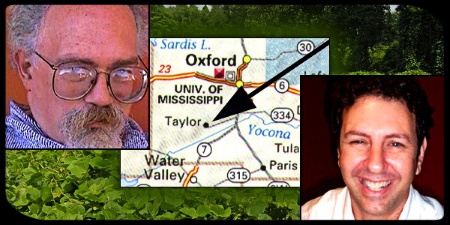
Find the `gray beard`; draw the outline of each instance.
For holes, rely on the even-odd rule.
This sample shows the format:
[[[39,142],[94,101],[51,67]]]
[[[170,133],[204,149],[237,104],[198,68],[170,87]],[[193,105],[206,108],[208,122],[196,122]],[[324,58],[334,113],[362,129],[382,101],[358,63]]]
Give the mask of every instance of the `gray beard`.
[[[122,148],[122,141],[121,134],[125,124],[126,117],[118,107],[111,106],[101,107],[90,105],[91,106],[86,106],[80,109],[74,109],[70,111],[65,115],[60,123],[60,130],[65,140],[65,145],[69,148]],[[90,124],[95,122],[101,122],[103,123],[101,127],[91,127]]]

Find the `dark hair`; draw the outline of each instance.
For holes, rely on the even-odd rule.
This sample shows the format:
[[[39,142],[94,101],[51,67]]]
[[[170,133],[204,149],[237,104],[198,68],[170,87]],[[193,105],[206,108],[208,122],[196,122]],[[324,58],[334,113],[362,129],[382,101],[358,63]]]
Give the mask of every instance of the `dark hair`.
[[[335,76],[327,80],[327,90],[325,103],[325,107],[328,120],[330,126],[334,149],[339,146],[339,142],[343,111],[353,105],[358,98],[365,96],[376,96],[388,100],[396,100],[404,103],[411,113],[415,114],[415,122],[418,148],[420,147],[425,136],[429,139],[429,130],[433,125],[433,121],[432,116],[433,110],[430,105],[427,97],[424,91],[416,81],[414,76],[391,76],[381,75],[367,76],[369,75],[359,76],[354,75],[352,76]]]

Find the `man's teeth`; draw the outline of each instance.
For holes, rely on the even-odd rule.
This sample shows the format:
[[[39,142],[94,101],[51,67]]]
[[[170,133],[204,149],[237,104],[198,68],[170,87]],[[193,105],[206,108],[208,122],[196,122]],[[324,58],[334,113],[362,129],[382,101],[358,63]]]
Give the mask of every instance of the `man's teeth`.
[[[391,184],[391,181],[374,182],[366,180],[363,180],[363,185],[369,189],[373,191],[379,191],[385,188]]]

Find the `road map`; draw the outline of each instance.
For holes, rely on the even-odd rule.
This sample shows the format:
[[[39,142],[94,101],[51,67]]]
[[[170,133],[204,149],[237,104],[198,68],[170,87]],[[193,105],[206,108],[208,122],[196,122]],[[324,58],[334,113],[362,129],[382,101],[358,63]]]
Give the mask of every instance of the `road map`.
[[[121,150],[121,187],[300,187],[300,75],[329,75],[329,46],[323,47],[311,53],[316,48],[325,42],[329,43],[329,38],[150,38],[150,150]],[[250,100],[256,108],[232,114],[223,118],[216,117],[239,89],[249,93],[258,89],[258,93],[253,95]],[[288,72],[272,83],[267,82],[283,72]],[[297,62],[298,66],[287,71],[287,68]],[[304,56],[306,61],[299,62]]]

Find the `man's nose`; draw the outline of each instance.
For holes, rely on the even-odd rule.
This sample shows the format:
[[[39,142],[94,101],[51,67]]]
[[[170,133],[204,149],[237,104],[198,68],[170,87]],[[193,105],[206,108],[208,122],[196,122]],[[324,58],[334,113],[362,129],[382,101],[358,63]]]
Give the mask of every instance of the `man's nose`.
[[[95,84],[90,91],[85,97],[85,101],[92,104],[99,106],[106,106],[112,104],[114,100],[114,98],[111,94],[108,88],[107,81],[107,74],[102,72],[101,74],[99,71],[98,75],[97,80]]]
[[[376,145],[372,144],[368,153],[367,157],[365,161],[365,165],[369,170],[370,171],[374,173],[380,173],[384,171],[386,166],[386,160],[385,151],[383,151],[383,149],[381,145]]]

